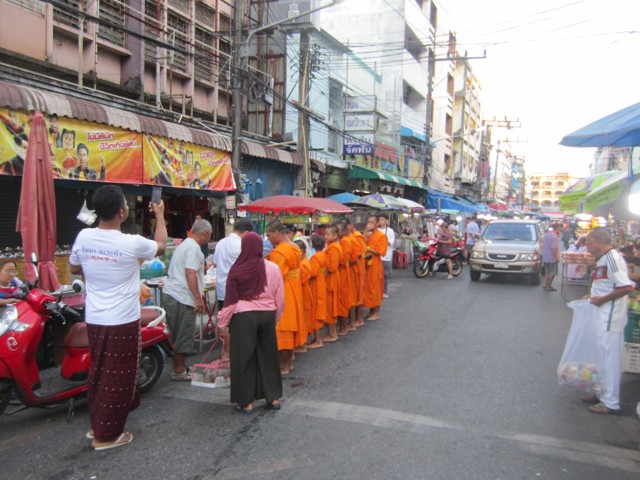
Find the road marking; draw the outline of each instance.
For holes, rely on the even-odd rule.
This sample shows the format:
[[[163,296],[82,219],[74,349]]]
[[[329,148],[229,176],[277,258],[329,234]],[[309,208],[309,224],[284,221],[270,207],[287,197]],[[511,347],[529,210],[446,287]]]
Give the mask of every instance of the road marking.
[[[298,457],[292,457],[269,460],[254,466],[249,466],[233,467],[221,470],[212,476],[198,477],[204,480],[212,479],[221,480],[229,480],[251,478],[256,475],[273,474],[287,470],[299,471],[299,469],[311,466],[314,463],[305,455]]]
[[[380,408],[332,402],[309,400],[293,399],[285,402],[283,411],[320,418],[356,423],[425,434],[434,428],[465,432],[498,438],[504,440],[518,443],[523,450],[534,454],[551,456],[577,462],[632,472],[640,471],[640,451],[604,445],[537,435],[519,434],[504,434],[483,429],[472,429],[427,416]]]

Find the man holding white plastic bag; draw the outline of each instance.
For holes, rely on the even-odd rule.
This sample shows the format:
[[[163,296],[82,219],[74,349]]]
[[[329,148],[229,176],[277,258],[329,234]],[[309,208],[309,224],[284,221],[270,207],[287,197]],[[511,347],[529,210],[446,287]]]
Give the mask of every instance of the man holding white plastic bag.
[[[604,228],[596,228],[589,232],[586,243],[588,251],[596,257],[596,265],[592,275],[591,295],[587,297],[598,309],[598,342],[603,356],[604,366],[606,372],[604,393],[599,397],[593,396],[583,397],[584,402],[595,404],[589,407],[590,411],[602,414],[614,413],[620,410],[620,388],[622,372],[622,360],[624,341],[623,333],[627,318],[627,294],[634,289],[634,285],[628,276],[626,263],[612,244],[609,232]]]

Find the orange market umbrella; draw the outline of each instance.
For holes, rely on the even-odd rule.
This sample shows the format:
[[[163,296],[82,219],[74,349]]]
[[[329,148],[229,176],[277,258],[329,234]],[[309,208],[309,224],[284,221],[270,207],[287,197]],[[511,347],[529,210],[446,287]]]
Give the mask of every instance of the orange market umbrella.
[[[22,185],[16,230],[21,232],[25,261],[25,277],[32,282],[35,278],[31,255],[34,251],[38,258],[40,270],[39,286],[45,290],[57,290],[60,286],[55,267],[53,262],[56,248],[56,208],[51,160],[52,150],[48,140],[47,130],[43,116],[37,111],[32,122],[28,142],[28,146],[22,178]]]

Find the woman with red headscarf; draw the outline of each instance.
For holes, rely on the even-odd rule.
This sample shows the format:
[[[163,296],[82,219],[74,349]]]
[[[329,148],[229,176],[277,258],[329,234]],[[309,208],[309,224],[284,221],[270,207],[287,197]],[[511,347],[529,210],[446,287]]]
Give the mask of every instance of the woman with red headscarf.
[[[230,365],[231,386],[230,399],[232,403],[236,403],[236,410],[249,415],[254,412],[253,401],[265,398],[268,408],[279,410],[282,393],[282,383],[277,345],[276,324],[284,310],[284,289],[282,275],[278,266],[262,257],[263,246],[261,237],[253,232],[247,232],[242,238],[240,255],[229,271],[223,308],[218,313],[218,326],[223,329],[229,328],[231,335]]]

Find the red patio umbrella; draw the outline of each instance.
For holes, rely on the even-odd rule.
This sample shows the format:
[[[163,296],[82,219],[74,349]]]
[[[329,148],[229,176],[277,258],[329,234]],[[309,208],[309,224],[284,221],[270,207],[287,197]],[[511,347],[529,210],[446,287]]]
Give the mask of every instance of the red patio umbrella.
[[[257,213],[265,213],[272,212],[276,214],[284,213],[303,214],[315,213],[320,212],[329,214],[352,213],[352,209],[338,202],[325,198],[305,197],[301,197],[286,195],[278,195],[260,199],[245,205],[239,205],[239,210]]]
[[[495,202],[487,205],[489,208],[494,210],[501,211],[508,211],[509,209],[509,207],[501,203]]]
[[[57,290],[60,286],[55,267],[53,262],[56,248],[56,208],[51,160],[52,150],[48,140],[47,130],[44,118],[40,112],[36,112],[35,117],[32,122],[28,142],[28,147],[23,172],[21,193],[16,230],[21,232],[25,261],[25,277],[32,282],[35,278],[31,256],[32,252],[36,253],[39,263],[39,286],[45,290]]]

